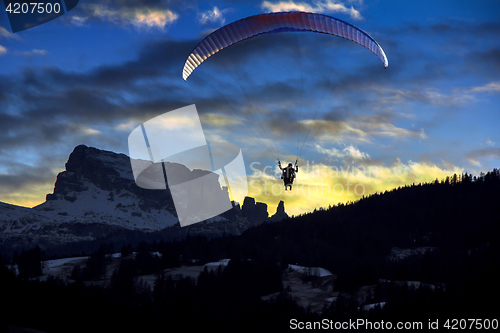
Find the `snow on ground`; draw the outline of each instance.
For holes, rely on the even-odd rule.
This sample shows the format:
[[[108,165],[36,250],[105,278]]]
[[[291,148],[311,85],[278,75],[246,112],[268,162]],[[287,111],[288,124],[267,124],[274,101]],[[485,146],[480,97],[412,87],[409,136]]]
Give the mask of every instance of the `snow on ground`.
[[[73,257],[50,260],[49,260],[42,262],[43,268],[46,269],[56,268],[70,262],[75,261],[79,261],[88,259],[88,256],[84,256],[82,257]]]
[[[31,208],[13,205],[0,202],[0,234],[19,233],[38,230],[41,226],[53,223],[53,220],[40,212],[36,212]]]
[[[151,209],[149,213],[139,209],[139,204],[140,200],[133,194],[127,191],[122,191],[116,199],[110,199],[110,191],[103,190],[90,182],[84,180],[84,185],[88,189],[81,192],[68,193],[67,196],[77,198],[72,202],[63,199],[47,201],[35,208],[42,214],[50,216],[56,221],[65,222],[75,221],[82,222],[99,222],[123,227],[131,229],[154,230],[159,230],[177,223],[178,218],[166,210]]]
[[[288,268],[303,274],[322,277],[333,275],[331,272],[323,268],[319,267],[306,267],[295,265],[289,265]]]
[[[289,265],[289,269],[283,274],[283,285],[288,294],[297,304],[314,312],[320,313],[324,308],[336,300],[339,295],[339,291],[334,291],[334,287],[336,276],[325,269],[318,267],[306,267],[295,265]],[[303,276],[306,275],[316,277],[310,281],[304,281]],[[268,295],[262,299],[265,300],[272,299],[274,295]],[[310,272],[317,272],[317,274],[313,273]]]
[[[45,261],[42,262],[42,271],[43,275],[39,279],[43,280],[50,276],[58,277],[64,279],[62,280],[67,280],[71,274],[73,270],[76,265],[83,265],[87,262],[88,258],[86,255],[81,257],[74,257],[57,259]]]
[[[26,215],[30,213],[31,209],[26,207],[18,206],[0,202],[0,221],[11,220],[15,220]]]
[[[170,276],[174,279],[184,277],[189,277],[195,279],[204,271],[205,267],[209,270],[215,270],[220,267],[222,268],[226,267],[230,260],[231,259],[222,259],[218,261],[206,263],[205,265],[183,266],[176,268],[171,268],[163,270],[166,275]],[[158,274],[151,274],[149,275],[142,275],[139,279],[153,288]]]
[[[395,262],[407,259],[408,257],[422,255],[426,253],[427,252],[431,252],[437,249],[434,247],[426,247],[408,248],[404,249],[396,247],[391,248],[391,253],[387,256],[387,260],[391,261],[395,261]]]
[[[216,267],[214,268],[221,266],[227,266],[230,260],[231,259],[222,259],[217,262],[213,262],[207,263],[203,266],[207,266],[205,267],[210,268]]]
[[[441,287],[444,291],[446,289],[446,285],[441,283],[429,284],[431,283],[426,283],[418,281],[399,281],[383,279],[379,279],[378,283],[392,283],[399,286],[403,286],[405,285],[413,289],[425,288],[429,288],[431,290],[435,290],[436,288],[440,289]]]
[[[386,304],[386,302],[378,302],[380,303],[367,304],[361,307],[361,308],[363,311],[367,311],[375,309],[376,306],[380,306],[378,307],[383,308]]]

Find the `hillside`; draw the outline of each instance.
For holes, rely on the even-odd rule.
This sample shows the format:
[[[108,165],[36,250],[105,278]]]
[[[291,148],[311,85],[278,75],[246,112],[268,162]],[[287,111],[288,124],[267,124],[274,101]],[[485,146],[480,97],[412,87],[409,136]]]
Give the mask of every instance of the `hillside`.
[[[498,259],[494,259],[493,253],[498,253],[500,226],[500,174],[496,169],[478,178],[467,175],[455,176],[440,182],[408,186],[383,193],[372,195],[357,202],[319,210],[294,219],[250,229],[242,236],[249,245],[245,251],[258,251],[251,246],[257,242],[260,248],[268,249],[264,256],[272,256],[278,261],[295,261],[306,266],[320,266],[340,274],[338,278],[348,285],[372,283],[381,278],[415,279],[433,282],[443,282],[454,277],[454,260],[483,259],[489,258],[498,264]],[[398,261],[398,269],[392,269],[391,260]]]

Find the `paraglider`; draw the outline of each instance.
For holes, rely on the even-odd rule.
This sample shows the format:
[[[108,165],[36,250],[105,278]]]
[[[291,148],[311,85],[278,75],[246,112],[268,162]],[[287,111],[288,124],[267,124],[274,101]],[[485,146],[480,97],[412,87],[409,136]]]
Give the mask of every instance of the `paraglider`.
[[[280,12],[255,15],[234,22],[224,26],[213,32],[202,40],[193,50],[186,61],[183,70],[183,79],[187,80],[191,73],[207,59],[223,49],[242,41],[259,35],[284,32],[294,32],[307,31],[332,35],[337,36],[351,40],[367,48],[380,58],[386,68],[388,65],[388,60],[381,46],[367,33],[353,25],[345,21],[322,14],[303,12]]]
[[[295,169],[292,164],[293,163],[289,163],[288,166],[283,168],[280,161],[278,159],[278,166],[279,168],[282,172],[281,178],[284,182],[285,190],[286,191],[288,186],[289,187],[291,191],[292,189],[293,182],[296,177],[296,173],[298,172],[298,160],[296,160],[295,165]]]

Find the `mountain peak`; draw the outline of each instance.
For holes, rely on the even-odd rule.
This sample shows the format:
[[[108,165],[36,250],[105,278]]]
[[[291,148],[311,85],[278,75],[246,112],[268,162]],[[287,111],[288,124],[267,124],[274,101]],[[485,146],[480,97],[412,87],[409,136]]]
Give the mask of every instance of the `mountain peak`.
[[[136,185],[133,176],[129,157],[124,154],[120,154],[82,145],[78,145],[71,153],[65,166],[66,170],[58,174],[53,193],[47,195],[46,202],[36,207],[37,210],[50,211],[58,211],[64,216],[71,216],[73,221],[86,222],[93,222],[95,217],[99,216],[99,220],[114,224],[130,229],[155,230],[176,224],[175,210],[170,193],[166,191],[145,190]]]
[[[283,200],[280,200],[277,207],[276,212],[273,216],[270,217],[270,221],[279,221],[283,219],[285,219],[289,217],[286,213],[285,211],[284,202]]]
[[[141,188],[135,183],[130,158],[126,155],[82,145],[78,145],[73,149],[65,165],[65,170],[58,174],[54,187],[53,193],[47,194],[45,202],[33,208],[0,205],[0,240],[17,239],[26,239],[25,243],[36,244],[43,246],[63,244],[69,242],[90,241],[121,229],[135,230],[145,232],[158,231],[176,225],[178,220],[172,197],[168,190],[154,190]],[[181,232],[176,228],[171,229],[173,233],[189,232],[216,235],[227,233],[239,233],[250,226],[270,220],[265,203],[257,202],[253,198],[247,197],[241,210],[237,207],[208,221],[191,226]],[[181,178],[196,175],[203,175],[211,172],[206,170],[190,170],[183,165],[175,163],[166,163],[165,168],[174,170]],[[280,203],[272,220],[279,220],[275,215],[286,216],[283,203]],[[220,195],[229,195],[223,187]],[[217,178],[209,180],[217,183]]]
[[[124,178],[133,180],[133,177],[129,158],[127,155],[99,149],[93,147],[89,147],[85,145],[78,145],[70,155],[66,164],[65,165],[66,171],[78,173],[99,181],[99,177],[105,176],[118,176]]]

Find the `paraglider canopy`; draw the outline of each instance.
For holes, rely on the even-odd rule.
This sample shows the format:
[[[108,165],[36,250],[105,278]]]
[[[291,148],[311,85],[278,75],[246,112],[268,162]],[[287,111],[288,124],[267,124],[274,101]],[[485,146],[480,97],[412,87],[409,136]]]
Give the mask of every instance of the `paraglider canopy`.
[[[266,34],[273,34],[283,32],[312,32],[341,37],[348,40],[353,41],[368,49],[382,61],[384,67],[388,67],[388,61],[384,51],[381,47],[369,34],[348,22],[323,14],[295,11],[293,12],[281,12],[261,14],[247,17],[226,25],[216,30],[204,38],[192,51],[185,62],[183,69],[183,79],[186,81],[196,68],[209,58],[222,50],[242,41]],[[268,134],[269,127],[265,127],[261,117],[267,114],[265,110],[259,106],[255,107],[253,102],[248,96],[240,81],[230,74],[234,81],[236,87],[240,88],[248,103],[248,108],[238,108],[233,106],[230,99],[226,98],[214,83],[213,79],[208,81],[235,114],[239,114],[247,120],[246,124],[254,124],[257,126],[246,126],[279,161],[281,150],[276,145],[280,138],[272,140]],[[303,150],[323,127],[323,122],[315,122],[322,106],[315,108],[308,106],[310,110],[315,109],[308,122],[301,122],[302,109],[304,105],[301,101],[298,105],[299,113],[296,121],[288,115],[280,124],[292,119],[292,125],[288,126],[286,136],[295,131],[297,138],[296,146],[297,150],[296,157],[301,156]],[[269,71],[264,71],[274,79],[274,67]],[[237,55],[233,60],[238,64],[238,57],[245,57]],[[300,81],[303,87],[305,80],[302,76]],[[272,127],[273,133],[278,133],[276,127]],[[252,127],[257,127],[258,132],[253,131]],[[290,110],[286,110],[287,114],[290,114]],[[328,80],[329,85],[333,80]]]
[[[381,46],[367,33],[353,25],[345,21],[322,14],[303,12],[279,12],[255,15],[234,22],[224,26],[213,32],[201,41],[193,50],[186,61],[183,70],[183,79],[187,80],[191,73],[207,59],[221,50],[239,42],[262,34],[266,34],[283,32],[306,31],[329,34],[351,40],[367,48],[381,59],[386,68],[388,65],[388,60]]]

